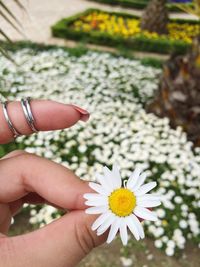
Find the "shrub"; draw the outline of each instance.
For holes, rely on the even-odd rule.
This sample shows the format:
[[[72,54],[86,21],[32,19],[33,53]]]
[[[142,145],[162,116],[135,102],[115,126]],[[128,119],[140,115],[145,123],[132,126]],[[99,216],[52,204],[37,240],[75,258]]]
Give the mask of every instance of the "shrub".
[[[84,12],[76,15],[72,17],[63,19],[57,23],[52,28],[52,32],[55,37],[74,39],[74,40],[86,42],[91,42],[97,44],[120,47],[121,46],[131,49],[142,51],[165,53],[175,52],[180,53],[185,53],[191,42],[192,38],[198,30],[197,21],[190,21],[190,24],[186,24],[186,20],[171,20],[169,27],[171,34],[171,39],[167,36],[163,35],[159,37],[156,33],[150,33],[141,31],[138,25],[139,17],[123,13],[109,12],[105,12],[95,9],[89,9]],[[100,25],[98,18],[92,18],[98,15],[107,18],[105,30],[97,27]],[[124,29],[119,32],[118,24],[116,23],[110,26],[108,24],[111,19],[115,19],[124,24]],[[128,23],[131,24],[129,32],[125,30]],[[187,30],[187,34],[183,34],[183,29]],[[115,27],[116,32],[110,29]],[[131,25],[135,24],[135,26]]]

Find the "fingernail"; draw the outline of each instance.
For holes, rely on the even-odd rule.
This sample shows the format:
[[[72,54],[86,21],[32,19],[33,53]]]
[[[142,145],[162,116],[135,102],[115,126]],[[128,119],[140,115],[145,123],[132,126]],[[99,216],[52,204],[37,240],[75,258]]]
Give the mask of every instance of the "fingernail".
[[[85,122],[89,120],[90,114],[88,111],[81,108],[75,105],[71,105],[80,113],[80,120]]]
[[[102,235],[102,233],[97,231],[96,235],[97,233],[97,237],[98,236]]]

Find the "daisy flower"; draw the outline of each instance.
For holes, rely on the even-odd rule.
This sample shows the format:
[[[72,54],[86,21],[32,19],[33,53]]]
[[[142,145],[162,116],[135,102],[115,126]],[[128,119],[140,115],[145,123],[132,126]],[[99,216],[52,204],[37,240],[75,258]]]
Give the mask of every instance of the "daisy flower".
[[[86,209],[86,214],[101,214],[92,225],[92,230],[97,231],[97,235],[101,235],[110,228],[107,240],[109,244],[115,237],[118,231],[119,231],[123,245],[126,245],[128,241],[128,228],[137,240],[144,238],[144,231],[139,218],[153,221],[157,220],[156,214],[148,209],[146,209],[158,206],[161,204],[159,196],[147,193],[156,186],[156,182],[151,182],[144,184],[146,177],[145,173],[141,173],[140,169],[136,168],[134,172],[130,176],[126,183],[123,183],[118,166],[114,164],[111,172],[107,167],[103,167],[104,175],[96,174],[96,177],[99,183],[90,182],[89,185],[96,193],[92,193],[84,194],[84,198],[87,200],[85,204],[90,207]]]

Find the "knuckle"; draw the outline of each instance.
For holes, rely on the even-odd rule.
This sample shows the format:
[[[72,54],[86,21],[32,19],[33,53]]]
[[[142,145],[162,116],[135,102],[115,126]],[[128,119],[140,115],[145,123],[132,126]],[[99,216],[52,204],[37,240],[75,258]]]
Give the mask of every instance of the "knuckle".
[[[27,153],[24,153],[15,158],[16,161],[15,164],[21,166],[20,169],[20,182],[23,186],[23,187],[26,192],[26,193],[33,189],[31,188],[30,187],[30,181],[31,181],[33,177],[33,173],[34,172],[30,171],[36,168],[37,168],[37,162],[40,157],[34,154],[29,153],[25,152]],[[29,168],[25,167],[23,169],[23,166],[29,166]]]

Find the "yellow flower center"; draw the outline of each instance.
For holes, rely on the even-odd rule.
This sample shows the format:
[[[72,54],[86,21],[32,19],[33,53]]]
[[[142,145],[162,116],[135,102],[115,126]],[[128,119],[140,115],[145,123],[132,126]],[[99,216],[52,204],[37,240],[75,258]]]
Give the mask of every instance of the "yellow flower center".
[[[112,212],[118,216],[123,217],[130,215],[133,211],[136,205],[136,198],[134,194],[129,190],[125,188],[121,188],[112,192],[110,196],[109,197],[109,206]]]

